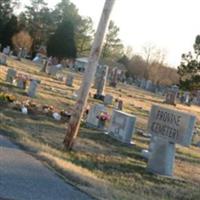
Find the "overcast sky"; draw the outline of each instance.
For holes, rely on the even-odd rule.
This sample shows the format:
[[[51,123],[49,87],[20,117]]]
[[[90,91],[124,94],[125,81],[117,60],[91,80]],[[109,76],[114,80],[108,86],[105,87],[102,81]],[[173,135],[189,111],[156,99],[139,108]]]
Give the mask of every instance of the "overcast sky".
[[[159,48],[166,50],[166,61],[171,65],[175,67],[180,63],[180,58],[182,53],[187,52],[192,49],[192,48],[196,35],[200,33],[200,0],[117,0],[111,17],[120,28],[120,37],[125,45],[130,45],[135,53],[142,53],[142,47],[149,43],[153,44]],[[81,15],[92,17],[96,28],[105,0],[71,0],[78,8]],[[50,0],[47,2],[52,6],[60,0]],[[26,2],[29,0],[22,0],[22,2]]]

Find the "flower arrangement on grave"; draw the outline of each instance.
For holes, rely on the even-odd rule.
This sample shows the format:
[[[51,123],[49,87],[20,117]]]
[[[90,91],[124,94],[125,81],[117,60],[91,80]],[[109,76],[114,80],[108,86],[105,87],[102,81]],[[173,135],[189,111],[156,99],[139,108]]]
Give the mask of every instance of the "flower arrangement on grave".
[[[71,112],[63,110],[61,112],[60,110],[60,115],[65,118],[70,119],[71,115]]]
[[[98,124],[98,128],[103,129],[105,128],[106,122],[110,120],[111,118],[110,114],[106,112],[101,112],[97,115],[97,119],[99,119]]]
[[[53,116],[52,115],[55,109],[53,106],[45,105],[44,106],[43,104],[42,109],[44,113],[45,114],[49,116]]]
[[[102,112],[97,115],[97,119],[102,120],[100,121],[105,121],[105,122],[110,120],[111,117],[109,113],[105,112]]]

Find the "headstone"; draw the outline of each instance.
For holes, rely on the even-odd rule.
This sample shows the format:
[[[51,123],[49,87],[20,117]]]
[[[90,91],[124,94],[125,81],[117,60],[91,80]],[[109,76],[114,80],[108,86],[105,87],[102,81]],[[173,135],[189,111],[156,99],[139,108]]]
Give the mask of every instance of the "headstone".
[[[184,102],[185,104],[189,104],[190,102],[190,93],[191,92],[188,91],[184,92]]]
[[[146,82],[145,89],[149,91],[153,90],[152,89],[152,81],[151,80],[147,80]]]
[[[152,134],[152,137],[154,137],[154,143],[152,151],[150,154],[148,162],[147,171],[155,173],[162,175],[171,176],[173,175],[173,167],[175,152],[175,144],[177,143],[183,146],[189,146],[191,143],[196,118],[192,115],[178,111],[162,107],[153,104],[148,124],[148,133]]]
[[[17,87],[21,89],[26,89],[26,80],[24,80],[24,79],[19,77],[17,80]]]
[[[117,110],[118,110],[122,111],[123,109],[123,101],[122,100],[118,100],[117,105]]]
[[[59,70],[59,66],[58,68],[56,65],[50,65],[52,66],[48,66],[47,71],[48,74],[53,76],[57,76],[56,75]]]
[[[132,77],[128,77],[127,82],[127,84],[132,85],[133,83],[133,78]]]
[[[196,95],[196,104],[200,106],[200,90],[197,90]]]
[[[7,72],[7,74],[6,81],[12,84],[13,84],[13,82],[15,78],[17,73],[16,70],[12,69],[8,69]]]
[[[136,117],[133,115],[127,114],[127,113],[116,110],[114,110],[112,116],[111,123],[109,129],[109,135],[110,135],[116,139],[122,142],[127,144],[131,144],[131,142],[134,131],[136,121]]]
[[[34,63],[40,64],[42,62],[42,58],[40,54],[37,54],[33,60]],[[20,54],[21,54],[21,53],[20,52]]]
[[[37,88],[39,83],[39,81],[37,80],[32,79],[29,86],[28,92],[28,96],[31,97],[35,97],[36,95]]]
[[[22,48],[19,48],[18,54],[17,55],[17,59],[20,60],[21,60],[22,56]]]
[[[150,152],[149,157],[147,171],[158,174],[168,176],[172,176],[173,174],[173,165],[175,158],[175,145],[172,143],[167,142],[161,138],[156,138],[155,141],[155,143],[151,153]]]
[[[93,127],[97,128],[99,123],[99,119],[97,119],[97,116],[102,112],[106,112],[107,110],[107,108],[102,104],[96,104],[92,106],[91,107],[89,111],[88,116],[86,120],[86,122],[87,126],[92,127]]]
[[[176,98],[179,90],[178,86],[174,86],[169,89],[168,90],[166,96],[165,103],[172,105],[176,105]]]
[[[95,73],[94,84],[93,88],[94,87],[96,90],[99,83],[99,77],[101,77],[102,71],[102,66],[101,65],[97,65],[96,72]]]
[[[118,76],[119,73],[117,67],[116,67],[112,69],[110,76],[110,86],[115,87],[117,86]]]
[[[192,101],[192,104],[198,105],[198,100],[196,96],[195,96]]]
[[[73,85],[74,76],[72,74],[68,74],[66,81],[66,85],[70,87],[74,86]]]
[[[0,64],[3,65],[7,65],[7,55],[5,54],[1,54],[0,59]]]
[[[7,55],[8,56],[10,52],[10,46],[7,46],[7,47],[3,49],[3,54]]]
[[[146,87],[146,80],[144,79],[142,79],[140,83],[140,88],[145,89]]]
[[[107,105],[112,105],[113,100],[113,96],[111,95],[105,95],[104,100],[104,104]]]
[[[96,74],[95,83],[95,88],[97,89],[96,94],[97,95],[102,96],[100,95],[104,95],[104,92],[106,84],[107,77],[108,73],[108,66],[102,65],[100,66],[98,66]]]
[[[124,83],[126,79],[126,71],[121,71],[121,73],[118,79],[119,79],[120,82]],[[132,83],[131,83],[132,85],[134,80],[132,78]]]

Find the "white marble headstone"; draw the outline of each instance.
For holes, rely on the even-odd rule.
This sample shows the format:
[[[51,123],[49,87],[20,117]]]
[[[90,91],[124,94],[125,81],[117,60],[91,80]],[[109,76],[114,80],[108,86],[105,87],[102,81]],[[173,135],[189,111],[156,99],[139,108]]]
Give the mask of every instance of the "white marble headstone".
[[[94,105],[90,108],[90,110],[88,116],[86,120],[87,125],[95,127],[99,126],[98,125],[99,119],[98,121],[97,116],[102,112],[106,112],[107,110],[107,108],[102,104],[96,104]]]
[[[108,132],[109,130],[109,134],[118,140],[124,143],[130,144],[131,142],[134,130],[136,121],[136,117],[135,116],[121,111],[115,110],[114,109],[112,116],[111,122]]]

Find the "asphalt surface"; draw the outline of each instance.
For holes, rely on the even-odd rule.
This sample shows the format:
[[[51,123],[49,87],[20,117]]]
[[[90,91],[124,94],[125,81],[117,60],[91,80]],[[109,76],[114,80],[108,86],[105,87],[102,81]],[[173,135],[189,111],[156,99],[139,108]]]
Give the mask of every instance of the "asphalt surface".
[[[91,200],[93,199],[81,192],[72,186],[67,184],[39,161],[30,155],[21,150],[15,145],[11,143],[8,139],[0,135],[0,200]]]

